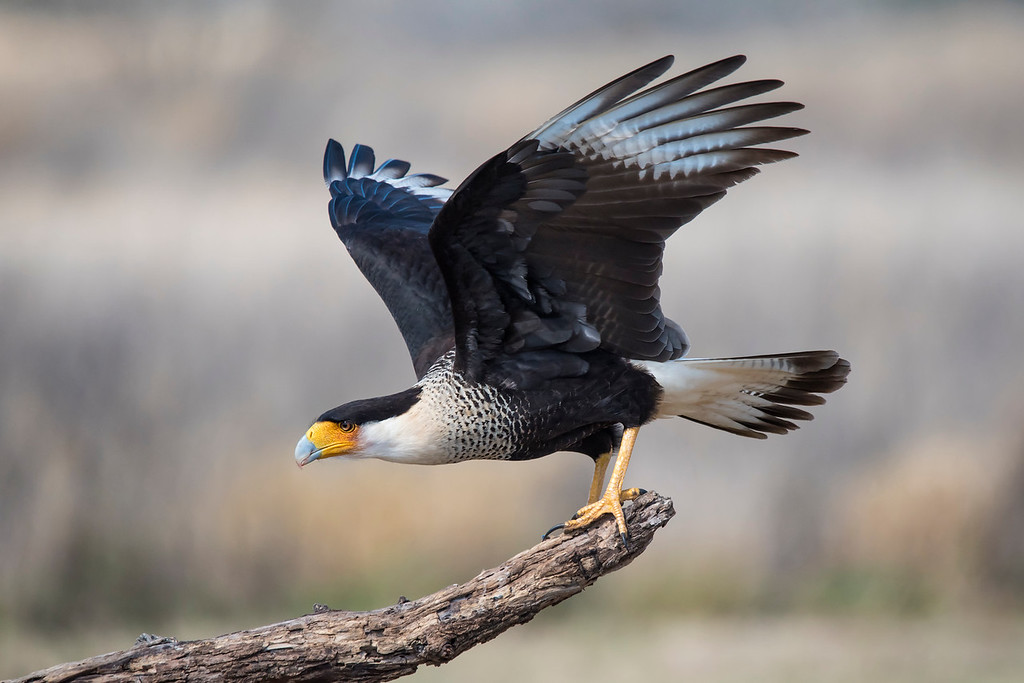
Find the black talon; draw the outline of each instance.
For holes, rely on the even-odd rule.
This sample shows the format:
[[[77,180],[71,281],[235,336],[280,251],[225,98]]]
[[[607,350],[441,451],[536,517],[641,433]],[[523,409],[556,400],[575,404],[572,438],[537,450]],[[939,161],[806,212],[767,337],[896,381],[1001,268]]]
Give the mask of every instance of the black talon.
[[[623,532],[620,532],[620,536],[622,540],[624,546],[627,551],[629,550],[629,542],[627,533]]]
[[[542,535],[542,540],[548,540],[550,534],[555,531],[564,528],[565,524],[561,523],[554,526]]]

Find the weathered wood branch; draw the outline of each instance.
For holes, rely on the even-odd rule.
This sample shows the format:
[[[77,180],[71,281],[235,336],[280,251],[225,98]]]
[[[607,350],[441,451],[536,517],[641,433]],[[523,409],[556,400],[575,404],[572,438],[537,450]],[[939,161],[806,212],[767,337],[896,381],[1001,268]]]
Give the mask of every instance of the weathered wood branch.
[[[369,612],[323,611],[279,623],[204,640],[186,641],[142,636],[133,648],[56,666],[16,679],[16,683],[102,681],[337,681],[385,681],[413,673],[420,664],[440,665],[513,626],[529,621],[539,612],[578,593],[605,574],[624,567],[645,550],[657,529],[665,525],[674,513],[670,500],[648,492],[625,508],[631,543],[624,547],[611,518],[576,533],[548,539],[461,585],[452,585],[433,594]]]

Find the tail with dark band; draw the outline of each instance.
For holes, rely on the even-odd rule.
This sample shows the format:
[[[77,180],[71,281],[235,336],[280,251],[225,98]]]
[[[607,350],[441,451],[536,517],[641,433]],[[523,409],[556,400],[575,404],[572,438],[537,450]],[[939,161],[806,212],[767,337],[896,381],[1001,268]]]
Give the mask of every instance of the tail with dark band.
[[[784,434],[799,427],[794,420],[810,420],[814,417],[805,410],[795,406],[811,406],[826,403],[822,394],[834,392],[844,385],[851,365],[834,351],[811,351],[798,353],[717,359],[680,359],[663,363],[633,361],[655,377],[665,391],[657,417],[679,416],[696,422],[744,436],[763,439],[770,433]]]

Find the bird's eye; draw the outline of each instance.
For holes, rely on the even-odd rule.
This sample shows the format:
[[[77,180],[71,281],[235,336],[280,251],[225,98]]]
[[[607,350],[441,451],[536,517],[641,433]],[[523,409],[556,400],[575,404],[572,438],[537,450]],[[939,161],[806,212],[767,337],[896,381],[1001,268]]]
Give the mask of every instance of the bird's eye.
[[[355,424],[349,421],[344,421],[338,424],[341,431],[346,433],[351,432],[355,429]]]

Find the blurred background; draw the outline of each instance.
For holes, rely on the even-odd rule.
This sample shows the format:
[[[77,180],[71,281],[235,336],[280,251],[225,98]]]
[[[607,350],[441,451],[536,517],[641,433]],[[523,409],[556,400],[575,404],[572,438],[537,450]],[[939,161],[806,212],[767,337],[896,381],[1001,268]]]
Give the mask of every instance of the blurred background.
[[[696,357],[836,348],[853,362],[851,381],[799,433],[758,443],[675,419],[644,428],[627,481],[673,497],[678,514],[639,561],[579,596],[446,666],[417,673],[419,680],[599,680],[646,675],[657,680],[1012,681],[1024,675],[1024,298],[1024,165],[1024,4],[1013,2],[692,1],[275,3],[239,2],[5,2],[0,16],[0,678],[130,645],[141,630],[184,639],[205,637],[301,615],[317,601],[342,609],[373,609],[459,582],[535,543],[544,530],[572,514],[585,500],[592,465],[581,455],[421,469],[376,462],[293,465],[293,445],[315,415],[347,400],[397,391],[415,380],[401,337],[328,225],[320,159],[328,136],[458,181],[485,159],[596,86],[666,53],[678,56],[673,74],[740,52],[751,60],[732,80],[780,77],[788,83],[776,96],[808,105],[785,122],[814,132],[788,144],[802,155],[743,185],[670,240],[662,288],[664,309],[689,332]]]

